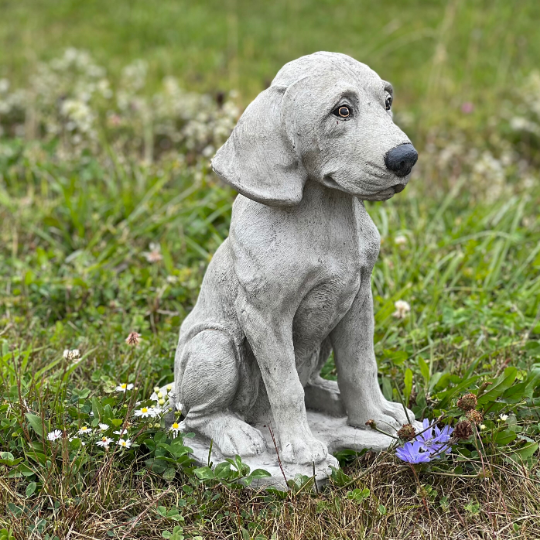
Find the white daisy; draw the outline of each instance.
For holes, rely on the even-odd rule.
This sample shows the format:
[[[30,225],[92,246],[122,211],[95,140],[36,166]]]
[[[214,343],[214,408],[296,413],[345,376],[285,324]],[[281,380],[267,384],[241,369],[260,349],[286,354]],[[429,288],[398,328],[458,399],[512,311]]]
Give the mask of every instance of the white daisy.
[[[164,410],[160,407],[159,406],[155,406],[151,408],[151,415],[152,417],[156,417],[162,414],[163,414]]]
[[[116,443],[120,446],[124,448],[128,448],[131,446],[132,442],[128,439],[126,439],[126,440],[122,438]]]
[[[499,417],[500,421],[504,422],[507,421],[508,417],[509,416],[505,414],[501,414]]]
[[[62,431],[60,430],[55,430],[53,431],[48,433],[47,435],[47,439],[51,441],[54,441],[62,437]]]
[[[101,424],[100,422],[99,427],[101,431],[107,431],[105,430],[109,429],[109,425],[102,423]]]
[[[110,438],[104,436],[104,437],[100,438],[102,439],[96,443],[99,446],[101,446],[105,448],[108,448],[109,444],[114,440]]]
[[[135,411],[135,416],[144,418],[147,417],[153,417],[154,415],[153,411],[153,407],[147,408],[149,407],[144,407],[140,409]]]
[[[183,407],[183,405],[179,402],[178,401],[175,405],[175,408],[179,411],[181,411]]]
[[[78,432],[80,434],[90,434],[92,431],[92,429],[87,427],[88,426],[84,426],[80,428]]]
[[[176,422],[174,422],[169,429],[172,433],[173,438],[177,438],[176,437],[180,431],[180,425]]]
[[[126,428],[116,431],[113,432],[114,434],[122,436],[126,434],[127,434],[128,431],[127,428]]]
[[[123,384],[119,384],[115,389],[119,392],[126,392],[126,390],[131,390],[134,386],[133,384],[129,383],[121,383]]]

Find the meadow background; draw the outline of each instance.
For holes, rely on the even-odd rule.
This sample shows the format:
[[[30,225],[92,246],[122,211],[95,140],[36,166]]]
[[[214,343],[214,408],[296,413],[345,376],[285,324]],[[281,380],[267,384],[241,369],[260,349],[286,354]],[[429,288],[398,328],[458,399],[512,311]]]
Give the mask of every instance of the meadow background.
[[[540,4],[534,0],[366,1],[297,0],[251,1],[91,1],[0,0],[0,452],[0,538],[242,538],[539,538],[540,347],[540,71]],[[283,63],[318,50],[343,52],[365,62],[395,86],[394,116],[419,150],[420,159],[408,188],[389,202],[366,204],[382,235],[381,253],[373,277],[376,317],[376,347],[383,391],[390,398],[407,400],[419,418],[459,418],[456,399],[466,391],[477,394],[484,428],[441,463],[414,474],[391,453],[339,456],[344,469],[334,474],[329,489],[317,494],[299,480],[288,495],[238,490],[233,466],[219,478],[191,471],[180,439],[167,439],[159,423],[132,418],[135,400],[148,400],[155,386],[169,384],[179,325],[194,304],[207,263],[227,234],[234,192],[217,181],[207,161],[227,137],[244,107],[267,86]],[[113,428],[130,427],[131,449],[119,448]],[[110,426],[110,449],[96,446],[100,422]],[[141,334],[141,344],[132,348],[124,341],[132,330]],[[395,301],[407,301],[411,311],[395,316]],[[65,436],[50,442],[46,435],[58,428]],[[135,384],[131,394],[116,390],[119,384]],[[323,374],[336,377],[332,360]],[[76,435],[86,425],[95,435]],[[81,354],[64,357],[63,351],[77,349]]]

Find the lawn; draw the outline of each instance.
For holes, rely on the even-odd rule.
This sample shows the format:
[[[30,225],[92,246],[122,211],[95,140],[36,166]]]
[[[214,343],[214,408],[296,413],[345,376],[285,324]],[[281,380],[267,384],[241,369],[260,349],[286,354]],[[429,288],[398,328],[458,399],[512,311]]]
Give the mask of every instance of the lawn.
[[[540,342],[540,159],[540,77],[534,70],[540,49],[538,2],[334,2],[329,0],[288,2],[145,2],[1,1],[0,37],[0,453],[0,539],[129,538],[351,539],[365,538],[540,538]],[[481,419],[472,424],[472,436],[455,442],[450,455],[414,469],[396,458],[394,448],[379,455],[343,453],[326,490],[315,492],[309,478],[293,478],[288,494],[241,489],[238,478],[248,475],[240,462],[222,466],[219,475],[188,463],[189,440],[165,431],[161,420],[135,416],[155,389],[172,381],[172,364],[180,324],[196,300],[207,263],[227,235],[234,192],[221,184],[208,168],[208,159],[226,138],[241,111],[287,61],[318,49],[343,51],[367,63],[396,86],[396,119],[420,150],[420,162],[407,190],[385,203],[365,203],[383,238],[372,281],[376,314],[376,347],[382,390],[390,399],[407,401],[418,416],[456,427],[466,416],[457,399],[473,392]],[[398,318],[395,302],[405,301],[411,309]],[[131,331],[142,336],[136,347],[125,342]],[[322,373],[331,379],[337,374],[331,360]]]

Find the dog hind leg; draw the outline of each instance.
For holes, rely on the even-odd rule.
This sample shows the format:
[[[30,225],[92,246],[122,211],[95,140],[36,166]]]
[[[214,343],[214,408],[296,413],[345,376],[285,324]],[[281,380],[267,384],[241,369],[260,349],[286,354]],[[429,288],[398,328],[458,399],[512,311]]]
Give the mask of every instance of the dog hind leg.
[[[187,429],[191,429],[213,440],[224,456],[252,456],[263,452],[266,446],[264,439],[259,431],[245,422],[229,409],[237,392],[240,376],[236,349],[232,340],[225,332],[209,328],[198,333],[186,344],[183,373],[180,385],[180,401],[188,412],[184,424]]]

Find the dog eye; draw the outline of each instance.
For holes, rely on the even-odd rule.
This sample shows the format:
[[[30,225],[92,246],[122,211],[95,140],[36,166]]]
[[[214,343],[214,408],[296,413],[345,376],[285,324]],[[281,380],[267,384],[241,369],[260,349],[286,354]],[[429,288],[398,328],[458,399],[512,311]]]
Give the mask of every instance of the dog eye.
[[[390,110],[392,105],[393,99],[391,95],[387,95],[385,102],[385,107],[387,111]]]
[[[345,119],[351,117],[352,115],[352,109],[347,106],[343,105],[336,108],[333,112],[333,114],[337,116]]]

